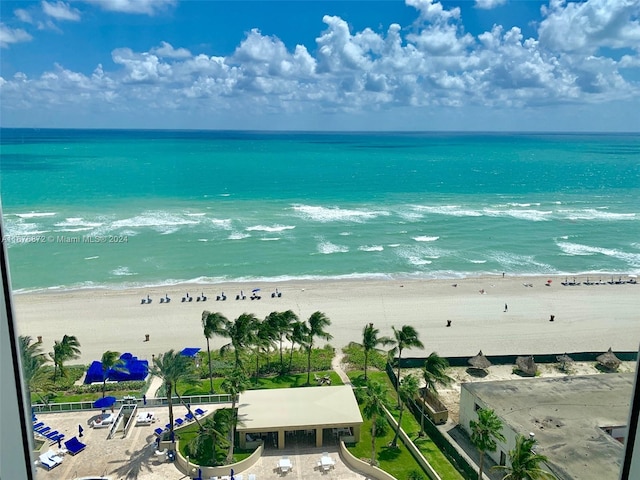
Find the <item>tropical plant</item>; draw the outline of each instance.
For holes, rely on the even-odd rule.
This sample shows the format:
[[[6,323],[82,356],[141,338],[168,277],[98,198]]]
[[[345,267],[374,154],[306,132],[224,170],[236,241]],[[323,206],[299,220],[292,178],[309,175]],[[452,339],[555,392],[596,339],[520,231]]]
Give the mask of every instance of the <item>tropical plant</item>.
[[[418,394],[419,389],[418,380],[413,374],[406,375],[400,382],[399,389],[398,390],[401,400],[398,422],[398,428],[397,428],[393,439],[391,443],[391,448],[397,448],[397,443],[402,422],[402,418],[406,403],[413,400]]]
[[[289,371],[292,367],[293,353],[295,345],[302,345],[305,340],[306,336],[306,323],[302,321],[293,321],[291,331],[288,338],[291,342],[291,346],[289,362]]]
[[[470,420],[471,437],[471,441],[478,451],[480,456],[479,463],[479,474],[478,479],[482,480],[485,452],[494,452],[497,448],[496,440],[505,441],[505,437],[501,433],[503,426],[502,422],[492,409],[480,409],[477,411],[478,421]]]
[[[102,370],[102,397],[105,398],[106,384],[110,370],[126,373],[128,372],[125,362],[120,357],[120,352],[112,351],[107,351],[103,353],[101,360]]]
[[[415,328],[409,325],[405,325],[399,330],[392,326],[394,337],[392,341],[394,348],[388,353],[395,356],[396,352],[398,356],[397,373],[397,378],[395,383],[398,402],[398,408],[401,404],[401,401],[398,388],[399,389],[401,369],[401,359],[403,350],[407,348],[424,348],[423,343],[419,340],[419,336]]]
[[[304,335],[305,339],[303,343],[307,353],[307,385],[311,384],[310,383],[311,359],[311,354],[314,344],[316,338],[320,338],[326,340],[330,340],[334,337],[323,329],[327,328],[331,323],[330,319],[323,313],[319,311],[317,311],[312,314],[308,320],[308,325],[304,330]]]
[[[294,323],[298,321],[298,317],[291,309],[284,312],[273,312],[268,316],[266,320],[272,327],[275,333],[275,335],[279,344],[280,362],[280,373],[284,374],[283,347],[284,340],[289,339],[290,341],[293,330]]]
[[[381,384],[377,382],[369,380],[364,387],[360,387],[355,391],[362,406],[362,411],[365,417],[371,421],[371,452],[370,465],[377,465],[376,456],[376,427],[378,418],[383,417],[386,404],[386,388]]]
[[[226,321],[220,334],[230,339],[230,342],[220,348],[220,354],[222,355],[232,347],[235,355],[235,368],[244,368],[241,359],[241,354],[244,349],[253,344],[254,340],[254,326],[258,320],[253,314],[244,313],[232,322]]]
[[[23,379],[28,399],[29,398],[34,385],[33,386],[34,379],[39,372],[41,368],[48,360],[44,353],[42,352],[40,343],[32,343],[32,338],[29,336],[19,336],[19,344],[21,359]]]
[[[424,436],[424,411],[428,392],[431,392],[437,396],[437,384],[445,385],[445,386],[449,385],[454,381],[451,377],[447,375],[446,371],[449,366],[448,361],[444,358],[439,356],[436,352],[432,352],[425,361],[422,371],[423,378],[425,382],[425,386],[423,390],[421,410],[421,419],[419,436]]]
[[[273,324],[266,319],[263,321],[255,320],[254,327],[253,340],[252,344],[254,348],[254,352],[256,359],[256,374],[255,381],[258,382],[259,372],[259,365],[260,353],[263,352],[268,355],[270,349],[274,346],[277,335],[277,331]]]
[[[202,314],[202,319],[203,333],[206,339],[209,374],[210,385],[210,389],[209,393],[213,395],[214,391],[212,377],[213,377],[211,355],[210,344],[210,340],[214,335],[222,336],[224,331],[224,325],[229,321],[225,316],[218,312],[211,313],[211,312],[205,310]]]
[[[175,392],[180,402],[184,403],[177,391],[176,387],[179,381],[188,384],[194,384],[198,382],[198,379],[194,372],[194,365],[192,360],[171,349],[167,352],[156,355],[153,359],[153,365],[150,371],[151,374],[160,378],[163,382],[166,394],[169,413],[169,421],[170,437],[173,442],[175,437],[174,432],[173,397],[173,392]],[[197,423],[200,425],[198,420],[195,416]],[[190,412],[190,406],[187,407]]]
[[[514,449],[509,452],[509,466],[495,466],[494,469],[498,470],[502,470],[507,472],[502,480],[556,480],[557,477],[551,473],[541,468],[540,464],[544,463],[548,461],[547,457],[543,455],[535,453],[535,448],[538,441],[534,438],[528,438],[520,434],[516,438],[516,444]]]
[[[53,352],[48,353],[54,364],[54,370],[53,381],[55,382],[58,371],[61,376],[65,376],[66,372],[64,368],[64,363],[69,360],[80,358],[80,344],[76,336],[64,335],[60,341],[56,340],[54,343]]]
[[[213,415],[209,415],[202,424],[196,436],[188,445],[188,451],[193,457],[200,458],[208,456],[206,450],[209,445],[211,445],[211,454],[214,465],[219,465],[218,457],[216,453],[217,447],[228,448],[228,434],[231,424],[231,411],[228,409],[219,409]]]
[[[367,371],[370,353],[374,351],[379,351],[378,347],[379,345],[386,346],[393,344],[393,340],[387,336],[379,337],[379,329],[375,328],[373,323],[370,323],[364,327],[361,347],[363,348],[364,354],[364,380],[368,380]]]
[[[231,418],[231,426],[229,440],[229,449],[227,457],[227,463],[232,463],[234,452],[234,446],[235,432],[238,421],[238,418],[236,406],[238,395],[244,391],[249,387],[249,380],[244,372],[245,371],[238,367],[229,375],[224,380],[221,385],[222,389],[232,397]]]

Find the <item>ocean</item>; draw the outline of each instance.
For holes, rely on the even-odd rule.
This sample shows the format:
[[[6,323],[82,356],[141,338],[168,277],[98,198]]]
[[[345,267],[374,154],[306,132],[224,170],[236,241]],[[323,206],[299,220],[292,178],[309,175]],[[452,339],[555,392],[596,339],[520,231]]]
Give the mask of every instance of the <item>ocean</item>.
[[[252,282],[300,279],[373,278],[457,278],[489,274],[530,275],[635,275],[640,274],[640,134],[320,133],[267,133],[263,132],[0,129],[0,187],[3,210],[4,242],[8,248],[13,290],[20,291],[105,287],[119,288],[192,282]]]

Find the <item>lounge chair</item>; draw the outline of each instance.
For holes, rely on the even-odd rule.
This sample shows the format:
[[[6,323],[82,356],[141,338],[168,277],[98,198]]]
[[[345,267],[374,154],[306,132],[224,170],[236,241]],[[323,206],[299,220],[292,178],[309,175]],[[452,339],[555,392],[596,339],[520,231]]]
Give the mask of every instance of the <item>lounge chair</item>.
[[[56,430],[49,432],[44,436],[48,439],[52,440],[54,436],[55,437],[56,437],[61,433]]]
[[[38,430],[37,429],[37,433],[43,436],[47,436],[46,435],[51,429],[51,427],[46,426],[44,427],[43,427]]]
[[[63,460],[63,458],[56,454],[53,450],[50,450],[45,453],[40,455],[39,458],[40,463],[48,470],[50,470],[61,464]]]
[[[76,455],[82,451],[86,448],[86,444],[80,442],[75,436],[65,442],[64,443],[65,447],[70,455]]]
[[[38,431],[36,430],[43,427],[46,425],[42,422],[37,422],[39,423],[34,423],[33,428],[34,431]]]
[[[177,428],[178,427],[182,426],[184,422],[184,420],[180,418],[176,418],[174,424]]]
[[[136,418],[136,425],[150,425],[155,421],[155,417],[153,413],[151,412],[143,412],[138,414]]]
[[[195,419],[194,415],[191,412],[187,412],[189,413],[185,414],[185,421],[190,422],[194,420]]]
[[[196,408],[195,412],[196,416],[203,416],[207,411],[208,410],[203,410],[199,408]]]
[[[158,436],[162,436],[165,431],[165,429],[160,428],[156,428],[154,431],[154,433]]]

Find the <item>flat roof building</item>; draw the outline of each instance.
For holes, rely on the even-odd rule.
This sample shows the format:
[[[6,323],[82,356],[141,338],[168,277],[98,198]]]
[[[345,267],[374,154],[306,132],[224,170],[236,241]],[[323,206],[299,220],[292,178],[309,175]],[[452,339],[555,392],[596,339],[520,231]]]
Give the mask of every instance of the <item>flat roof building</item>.
[[[515,448],[515,438],[519,433],[526,436],[533,434],[538,441],[538,452],[546,456],[548,469],[560,479],[614,479],[618,477],[624,453],[623,443],[625,438],[635,374],[603,374],[595,375],[526,379],[510,381],[470,382],[462,385],[460,403],[460,425],[470,434],[469,422],[477,419],[477,409],[493,409],[505,426],[502,432],[507,441],[498,443],[497,452],[486,452],[499,464],[506,464],[509,450]]]
[[[315,445],[319,447],[323,445],[323,435],[343,435],[353,437],[353,441],[359,441],[360,427],[363,421],[353,390],[349,385],[307,388],[296,388],[265,390],[249,390],[240,394],[238,405],[238,431],[240,435],[240,444],[243,448],[247,441],[247,434],[271,434],[278,448],[284,448],[287,435],[292,435],[298,432],[305,432],[315,436]]]

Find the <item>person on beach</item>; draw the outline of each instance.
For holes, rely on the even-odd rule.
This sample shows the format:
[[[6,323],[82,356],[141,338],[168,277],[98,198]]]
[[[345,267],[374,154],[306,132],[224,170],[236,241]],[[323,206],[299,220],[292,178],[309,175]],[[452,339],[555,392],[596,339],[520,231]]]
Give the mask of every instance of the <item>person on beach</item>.
[[[505,312],[509,311],[508,310],[508,306],[505,302],[504,311]]]

